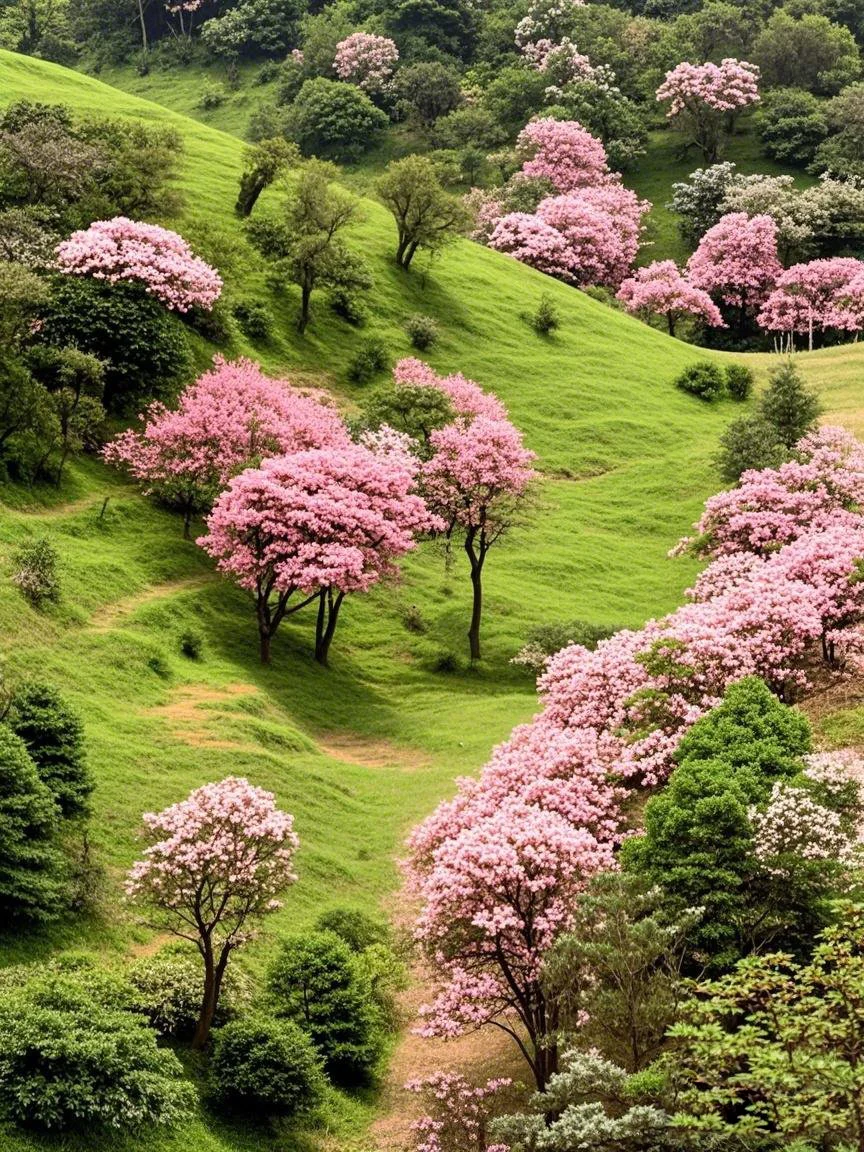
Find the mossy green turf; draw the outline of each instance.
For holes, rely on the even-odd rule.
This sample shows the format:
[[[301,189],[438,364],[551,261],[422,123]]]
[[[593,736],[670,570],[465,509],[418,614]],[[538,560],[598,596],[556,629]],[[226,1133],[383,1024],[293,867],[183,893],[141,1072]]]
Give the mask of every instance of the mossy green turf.
[[[465,662],[469,580],[458,550],[447,568],[441,547],[428,543],[405,563],[403,582],[345,602],[328,671],[309,658],[311,618],[298,616],[277,637],[272,668],[257,664],[253,614],[247,597],[214,575],[202,552],[180,538],[179,518],[154,507],[113,472],[90,460],[72,466],[62,492],[0,489],[0,567],[8,574],[12,552],[26,536],[49,535],[62,556],[63,601],[42,614],[28,607],[7,579],[0,580],[0,631],[7,675],[39,674],[59,685],[83,713],[96,784],[92,844],[108,873],[107,915],[1,941],[3,962],[36,959],[64,946],[118,959],[153,940],[120,899],[121,876],[137,854],[140,814],[177,800],[198,784],[236,772],[276,791],[280,804],[294,813],[301,842],[298,882],[244,960],[260,972],[281,935],[337,904],[393,909],[398,882],[397,858],[405,831],[451,791],[454,777],[478,769],[494,744],[537,709],[532,681],[508,663],[532,625],[581,617],[598,623],[632,625],[675,606],[694,573],[693,563],[665,557],[719,481],[711,463],[722,427],[741,410],[730,402],[711,407],[674,389],[675,375],[698,355],[693,349],[489,250],[463,242],[406,276],[392,265],[393,223],[381,207],[368,202],[353,237],[373,266],[376,282],[369,325],[358,333],[319,305],[308,335],[300,339],[290,326],[297,300],[272,297],[231,213],[243,154],[239,140],[61,68],[0,51],[0,89],[5,97],[63,101],[80,110],[142,117],[178,126],[186,142],[182,180],[188,201],[180,229],[231,250],[230,293],[266,298],[279,314],[279,331],[270,346],[236,346],[297,379],[325,383],[350,406],[362,395],[346,383],[348,363],[364,334],[380,332],[397,355],[411,354],[401,326],[413,311],[435,316],[444,334],[431,359],[440,370],[461,370],[501,396],[536,453],[544,477],[531,521],[492,551],[488,564],[484,662],[472,671]],[[251,1134],[213,1123],[203,1113],[184,1131],[147,1142],[87,1139],[75,1149],[188,1148],[210,1152],[306,1147],[293,1137]],[[814,380],[824,375],[838,410],[853,405],[862,356],[849,347],[813,357]],[[373,1103],[339,1097],[327,1113],[338,1149],[360,1143]],[[523,320],[546,290],[561,312],[562,327],[553,339],[537,338]],[[204,635],[203,657],[195,662],[180,654],[181,635],[191,627]],[[3,1152],[31,1152],[43,1142],[10,1132],[0,1135]],[[424,631],[407,630],[405,613],[416,605]],[[459,657],[455,671],[435,671],[449,652]]]

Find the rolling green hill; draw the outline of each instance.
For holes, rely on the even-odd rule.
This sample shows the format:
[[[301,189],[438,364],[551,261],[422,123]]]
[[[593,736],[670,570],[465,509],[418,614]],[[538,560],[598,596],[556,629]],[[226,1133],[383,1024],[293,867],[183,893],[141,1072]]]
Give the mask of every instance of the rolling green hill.
[[[268,347],[239,343],[231,352],[254,355],[270,369],[329,386],[350,406],[360,393],[346,383],[346,367],[364,334],[381,333],[397,356],[411,354],[401,326],[413,311],[436,316],[443,334],[431,362],[441,369],[462,371],[501,396],[539,458],[544,480],[532,521],[493,552],[488,563],[485,661],[473,670],[464,661],[469,589],[461,555],[446,558],[438,545],[426,544],[405,564],[401,583],[346,602],[328,672],[310,660],[310,620],[295,617],[275,641],[273,666],[258,665],[253,615],[247,597],[216,578],[201,552],[180,538],[179,519],[153,507],[109,469],[90,461],[74,465],[61,493],[0,488],[0,571],[7,572],[12,551],[27,535],[48,534],[62,556],[63,600],[45,613],[31,611],[6,578],[0,581],[0,631],[6,676],[37,673],[59,685],[83,714],[95,777],[93,850],[107,869],[106,914],[100,921],[78,921],[39,935],[0,940],[0,962],[40,958],[63,946],[98,953],[109,959],[152,946],[153,938],[119,899],[121,875],[136,856],[139,813],[171,803],[202,782],[236,772],[274,790],[282,806],[294,813],[301,842],[299,881],[243,962],[260,972],[280,934],[311,922],[322,909],[340,904],[390,908],[399,882],[395,861],[404,832],[451,790],[453,777],[477,769],[497,742],[537,707],[532,682],[508,663],[533,625],[580,618],[603,624],[634,624],[674,606],[694,574],[693,563],[665,557],[718,482],[711,461],[722,426],[739,411],[731,402],[710,407],[677,391],[671,381],[699,352],[504,257],[463,241],[407,276],[392,266],[393,224],[382,208],[369,202],[352,240],[370,261],[376,280],[368,325],[358,333],[320,306],[305,339],[292,330],[294,298],[274,298],[231,213],[244,146],[233,137],[59,67],[0,51],[0,89],[6,98],[66,102],[75,109],[174,123],[186,141],[182,180],[188,204],[176,226],[224,271],[230,296],[266,298],[280,317],[280,332]],[[318,1138],[242,1130],[201,1117],[185,1131],[148,1140],[63,1143],[75,1152],[301,1150],[314,1147],[359,1148],[375,1101],[334,1096]],[[825,386],[827,405],[851,425],[860,426],[862,349],[848,346],[802,359],[808,378]],[[523,320],[544,290],[552,294],[564,321],[553,339],[540,339]],[[196,662],[181,655],[180,637],[191,626],[204,635],[204,655]],[[50,1145],[0,1132],[3,1152],[32,1152]]]

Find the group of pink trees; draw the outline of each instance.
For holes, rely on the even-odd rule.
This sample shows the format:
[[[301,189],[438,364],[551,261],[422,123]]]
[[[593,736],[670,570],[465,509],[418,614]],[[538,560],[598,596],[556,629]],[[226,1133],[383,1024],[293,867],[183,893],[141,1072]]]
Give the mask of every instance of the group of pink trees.
[[[443,804],[410,836],[408,875],[423,904],[415,932],[441,976],[437,997],[423,1012],[422,1033],[449,1037],[490,1022],[510,1033],[522,1050],[540,1089],[556,1069],[556,1017],[541,980],[544,954],[570,923],[574,898],[594,872],[615,867],[615,848],[624,831],[621,806],[627,787],[656,785],[669,774],[678,742],[692,724],[719,701],[728,685],[747,675],[759,675],[784,699],[808,686],[813,662],[822,659],[833,669],[856,656],[864,611],[864,583],[857,579],[864,546],[864,445],[840,429],[823,429],[798,443],[794,460],[776,469],[744,473],[740,487],[708,500],[696,537],[680,545],[712,560],[680,609],[637,630],[620,631],[591,650],[573,644],[551,658],[540,681],[543,710],[496,751],[477,779],[460,779],[456,798]]]
[[[551,189],[552,194],[541,197],[534,212],[506,212],[490,204],[484,205],[484,224],[490,246],[559,279],[580,286],[593,284],[617,287],[631,269],[639,247],[643,216],[650,206],[621,184],[620,178],[609,170],[605,149],[600,141],[577,122],[542,118],[528,123],[517,139],[517,151],[524,159],[518,179],[538,182],[541,188]]]
[[[87,229],[76,231],[56,249],[57,267],[63,273],[91,278],[109,283],[128,282],[141,284],[147,293],[160,300],[168,308],[184,314],[195,306],[209,312],[221,294],[222,280],[214,269],[194,254],[184,239],[172,230],[122,217],[93,222]]]
[[[719,65],[709,62],[698,65],[683,61],[667,73],[656,94],[657,100],[668,103],[667,117],[680,129],[687,132],[708,163],[717,161],[724,135],[732,133],[736,116],[759,100],[758,84],[760,71],[756,66],[733,58],[725,58]]]
[[[725,327],[721,313],[709,294],[689,281],[682,273],[673,260],[653,261],[645,267],[637,269],[634,274],[623,281],[617,293],[617,299],[623,303],[627,311],[647,322],[656,316],[665,320],[669,335],[674,337],[679,323],[689,317],[713,327]]]
[[[385,428],[354,443],[337,411],[319,394],[303,393],[285,381],[269,379],[249,360],[230,362],[216,356],[213,367],[182,392],[174,409],[155,402],[142,416],[142,429],[123,432],[105,447],[106,460],[125,467],[149,494],[181,511],[187,538],[193,515],[207,511],[207,531],[198,541],[223,572],[254,597],[262,662],[269,662],[273,637],[285,617],[316,603],[315,658],[325,666],[345,595],[366,590],[398,571],[398,560],[415,547],[419,534],[442,532],[460,538],[470,564],[473,604],[469,638],[472,658],[479,658],[483,570],[490,548],[514,522],[533,479],[532,457],[499,400],[459,373],[441,377],[419,360],[400,361],[393,374],[402,387],[435,387],[448,397],[455,419],[430,434],[429,459],[421,462],[410,439]]]
[[[813,349],[814,335],[832,330],[858,333],[864,325],[864,262],[853,258],[834,257],[796,264],[777,275],[772,291],[764,301],[757,319],[760,328],[779,335],[782,351],[785,337],[785,350],[792,351],[795,334],[806,335],[808,350]]]

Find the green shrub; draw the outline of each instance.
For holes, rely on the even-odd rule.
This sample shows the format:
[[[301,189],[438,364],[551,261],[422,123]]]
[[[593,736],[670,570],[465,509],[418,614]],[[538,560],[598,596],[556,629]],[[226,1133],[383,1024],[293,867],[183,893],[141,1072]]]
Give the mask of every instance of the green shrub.
[[[726,387],[724,373],[718,365],[708,361],[702,361],[694,364],[685,369],[674,382],[677,388],[708,402],[712,402],[724,395]]]
[[[721,436],[717,461],[723,480],[729,483],[737,483],[744,471],[751,469],[775,468],[787,458],[787,450],[779,440],[778,434],[773,425],[759,417],[751,417],[731,422]]]
[[[239,301],[234,307],[232,311],[243,333],[252,341],[266,341],[271,337],[275,323],[273,314],[262,301]]]
[[[356,86],[319,76],[305,81],[285,116],[285,133],[298,144],[304,154],[343,160],[356,158],[373,145],[388,123],[387,115],[375,106],[365,92]]]
[[[195,1103],[194,1088],[182,1079],[182,1068],[175,1054],[157,1047],[156,1035],[142,1019],[126,1010],[121,991],[86,968],[80,972],[39,971],[19,987],[5,987],[0,994],[0,1110],[15,1123],[54,1132],[77,1130],[91,1134],[95,1128],[110,1131],[174,1125],[188,1118]]]
[[[543,293],[536,310],[529,318],[530,327],[539,335],[547,336],[559,328],[561,323],[560,314],[551,297],[548,293]]]
[[[309,1109],[320,1101],[325,1084],[320,1059],[310,1039],[298,1024],[290,1020],[251,1016],[232,1022],[214,1032],[211,1074],[214,1095],[224,1104],[232,1107],[290,1116]]]
[[[748,399],[752,391],[754,379],[754,375],[751,369],[746,365],[738,363],[733,363],[726,366],[725,373],[726,388],[729,394],[733,399],[741,401]]]
[[[336,1082],[343,1085],[360,1084],[368,1081],[381,1052],[382,1039],[376,1027],[375,1013],[368,990],[359,979],[350,947],[334,933],[327,931],[292,936],[285,941],[269,973],[268,984],[277,1014],[296,1021],[308,1034],[322,1055],[328,1075]]]
[[[425,351],[432,347],[439,340],[439,330],[437,322],[433,318],[420,314],[410,316],[405,325],[405,330],[413,347],[418,350]]]
[[[18,918],[37,921],[52,918],[62,911],[68,895],[65,884],[65,865],[57,844],[59,810],[47,785],[43,783],[23,741],[5,725],[0,725],[0,915],[4,921]]]
[[[391,360],[390,352],[386,343],[381,337],[371,336],[363,341],[349,368],[349,377],[354,383],[361,384],[367,383],[389,367]]]
[[[328,295],[329,304],[333,312],[357,328],[364,324],[368,314],[362,291],[348,285],[338,285],[331,290]]]
[[[177,1039],[188,1039],[193,1035],[200,1013],[203,988],[202,964],[196,951],[180,943],[164,947],[154,954],[135,961],[128,971],[132,992],[132,1007],[143,1015],[160,1034]],[[216,1024],[226,1023],[249,1008],[252,997],[251,984],[243,969],[235,963],[227,967],[220,995]]]
[[[315,932],[328,932],[333,933],[346,943],[353,952],[359,953],[374,944],[387,943],[390,935],[388,927],[380,921],[357,909],[349,908],[337,908],[320,915],[314,923]]]
[[[541,625],[529,630],[525,643],[511,662],[527,668],[535,674],[542,672],[549,658],[563,648],[576,643],[593,651],[600,641],[612,635],[616,629],[592,624],[581,619],[564,623],[558,622]]]
[[[193,629],[188,629],[182,633],[180,640],[180,649],[182,654],[189,659],[195,660],[199,660],[203,653],[204,642],[201,633]]]
[[[52,544],[46,538],[41,538],[23,545],[15,553],[12,560],[13,566],[12,581],[19,589],[22,594],[34,607],[39,608],[48,602],[55,603],[60,600],[60,581],[58,570],[59,554]]]
[[[9,726],[24,743],[42,781],[47,785],[64,816],[73,816],[86,811],[88,798],[95,785],[86,763],[82,722],[77,714],[54,687],[38,681],[28,681],[15,689],[7,719]]]
[[[793,363],[789,361],[772,371],[767,388],[760,398],[759,413],[762,418],[774,427],[778,440],[787,448],[791,448],[807,433],[815,428],[822,409],[821,403],[815,392],[807,387]]]

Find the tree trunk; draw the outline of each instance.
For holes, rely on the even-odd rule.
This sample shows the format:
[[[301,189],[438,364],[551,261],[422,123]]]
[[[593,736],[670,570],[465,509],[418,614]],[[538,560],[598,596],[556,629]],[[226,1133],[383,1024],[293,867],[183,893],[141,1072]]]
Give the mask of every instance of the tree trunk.
[[[211,944],[208,939],[202,946],[202,951],[204,962],[204,987],[199,1017],[192,1043],[192,1049],[201,1050],[206,1044],[209,1038],[216,1010],[218,994],[215,963]]]
[[[334,635],[339,613],[344,596],[344,592],[339,592],[334,598],[332,590],[328,588],[319,594],[319,604],[316,625],[315,660],[323,666],[327,667],[330,647]]]
[[[399,238],[397,247],[396,258],[397,265],[401,267],[406,267],[405,260],[405,254],[409,244],[408,237],[400,229]]]
[[[261,663],[266,665],[270,663],[272,631],[270,615],[267,599],[259,594],[256,600],[256,613],[258,625]]]
[[[184,508],[183,531],[183,539],[187,540],[191,539],[191,529],[192,509],[191,505],[186,505]]]
[[[482,569],[485,558],[485,548],[481,537],[481,544],[479,552],[474,549],[475,531],[470,531],[466,534],[465,549],[471,565],[471,577],[473,598],[471,622],[468,632],[471,662],[481,659],[480,630],[482,611]]]
[[[298,324],[298,330],[301,335],[305,333],[310,317],[310,308],[311,286],[304,282],[301,288],[301,309]]]
[[[668,333],[670,337],[674,337],[675,333],[675,320],[673,315],[671,312],[667,314],[667,321]]]
[[[417,250],[418,244],[415,242],[410,244],[403,260],[403,266],[406,270],[410,268],[411,263]]]
[[[143,0],[138,0],[138,14],[141,28],[142,38],[142,51],[146,54],[148,50],[148,42],[145,17],[144,12],[144,5]]]

